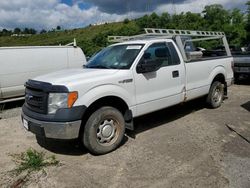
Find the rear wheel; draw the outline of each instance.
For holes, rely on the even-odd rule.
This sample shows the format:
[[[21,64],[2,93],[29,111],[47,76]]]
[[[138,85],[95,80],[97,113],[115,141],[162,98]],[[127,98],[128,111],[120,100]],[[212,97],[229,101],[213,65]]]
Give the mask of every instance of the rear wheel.
[[[207,100],[206,100],[208,104],[211,108],[216,108],[220,107],[223,101],[224,95],[224,84],[220,83],[222,82],[216,81],[211,85],[209,93],[207,97]]]
[[[125,122],[123,117],[121,113],[116,109],[112,107],[101,107],[101,108],[97,110],[91,115],[87,121],[84,129],[83,138],[83,143],[84,145],[91,153],[96,154],[104,154],[112,151],[116,149],[120,144],[123,138],[125,130]]]

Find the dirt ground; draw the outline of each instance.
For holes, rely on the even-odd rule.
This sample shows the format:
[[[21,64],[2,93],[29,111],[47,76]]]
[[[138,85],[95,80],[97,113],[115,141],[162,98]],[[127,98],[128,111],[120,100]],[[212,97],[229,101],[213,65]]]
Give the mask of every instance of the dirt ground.
[[[46,168],[42,171],[33,173],[21,185],[25,187],[120,187],[215,187],[250,188],[250,183],[250,83],[231,86],[229,92],[229,97],[219,109],[207,109],[201,99],[173,107],[135,119],[136,131],[128,132],[121,147],[112,153],[100,156],[93,156],[83,149],[79,148],[74,142],[65,142],[37,140],[33,134],[23,130],[20,117],[22,101],[17,103],[7,104],[4,111],[0,114],[1,118],[0,123],[0,187],[9,187],[23,176],[13,177],[8,173],[16,167],[9,154],[20,153],[31,147],[39,151],[45,151],[47,155],[55,155],[60,161],[60,165]]]

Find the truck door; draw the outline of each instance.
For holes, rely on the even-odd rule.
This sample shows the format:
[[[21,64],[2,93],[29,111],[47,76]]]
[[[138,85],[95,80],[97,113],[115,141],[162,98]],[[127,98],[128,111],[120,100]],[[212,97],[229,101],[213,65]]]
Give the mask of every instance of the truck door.
[[[178,103],[183,101],[184,97],[185,81],[185,69],[184,64],[179,57],[180,57],[180,53],[176,51],[175,45],[171,42],[165,42],[161,43],[154,43],[149,46],[145,51],[143,56],[137,65],[138,67],[142,63],[145,58],[151,61],[155,61],[160,63],[161,65],[160,69],[154,72],[144,73],[137,73],[136,68],[135,68],[134,72],[135,86],[136,90],[137,110],[137,116],[141,115],[161,109]],[[165,53],[165,55],[159,54],[161,53]]]

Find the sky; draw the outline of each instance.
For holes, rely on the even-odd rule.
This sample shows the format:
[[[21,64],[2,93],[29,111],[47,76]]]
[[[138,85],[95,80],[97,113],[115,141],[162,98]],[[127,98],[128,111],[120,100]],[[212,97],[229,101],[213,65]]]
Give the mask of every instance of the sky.
[[[243,11],[246,11],[246,4],[247,0],[0,0],[0,29],[7,28],[5,29],[24,28],[26,27],[38,30],[46,29],[47,30],[60,26],[64,29],[81,28],[91,24],[121,21],[127,18],[131,19],[155,12],[159,14],[165,12],[169,12],[170,14],[190,11],[193,12],[198,13],[202,11],[206,5],[215,4],[222,4],[227,9],[239,8]]]

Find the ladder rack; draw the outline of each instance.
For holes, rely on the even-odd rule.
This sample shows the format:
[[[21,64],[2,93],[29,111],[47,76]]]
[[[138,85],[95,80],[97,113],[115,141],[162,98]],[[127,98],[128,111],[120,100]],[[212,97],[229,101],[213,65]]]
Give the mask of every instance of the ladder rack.
[[[224,32],[205,31],[203,31],[187,30],[183,30],[165,29],[147,28],[144,29],[146,34],[160,34],[170,36],[180,35],[183,36],[191,36],[196,37],[194,36],[201,37],[216,36],[221,37],[225,36]]]
[[[142,35],[128,36],[108,36],[108,42],[114,43],[121,42],[136,40],[144,40],[152,38],[172,38],[172,36],[168,36],[160,34],[140,34]]]
[[[206,31],[185,30],[183,30],[165,29],[149,28],[144,28],[145,34],[143,34],[132,36],[108,36],[108,41],[114,43],[119,42],[123,42],[133,40],[143,40],[153,38],[172,38],[176,36],[203,37],[208,37],[206,38],[213,37],[214,39],[217,38],[221,38],[225,37],[225,33],[224,32]]]
[[[136,40],[157,39],[174,39],[183,57],[184,61],[190,61],[190,60],[187,56],[185,49],[185,46],[187,42],[203,41],[208,40],[222,39],[223,44],[225,48],[227,55],[227,56],[231,56],[231,54],[227,40],[224,32],[210,31],[205,31],[185,30],[166,29],[150,28],[144,28],[145,34],[136,35],[132,36],[108,36],[108,41],[112,43],[117,43]]]

